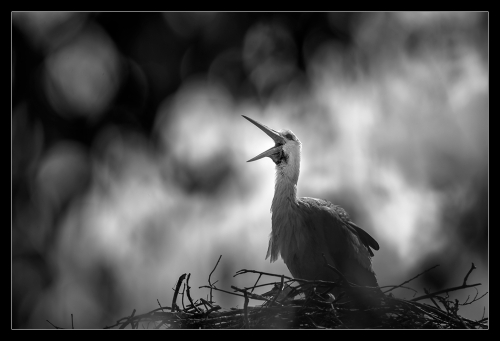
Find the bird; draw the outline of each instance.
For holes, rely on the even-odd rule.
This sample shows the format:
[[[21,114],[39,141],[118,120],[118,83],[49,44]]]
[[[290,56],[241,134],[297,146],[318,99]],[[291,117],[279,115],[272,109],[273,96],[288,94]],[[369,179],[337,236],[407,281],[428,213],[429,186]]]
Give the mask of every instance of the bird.
[[[266,258],[274,263],[280,255],[293,277],[302,279],[311,280],[337,281],[342,279],[339,274],[325,265],[325,261],[341,273],[344,279],[355,285],[375,288],[379,288],[377,279],[373,269],[371,259],[374,255],[372,250],[379,250],[379,245],[375,239],[351,220],[347,212],[342,208],[326,200],[308,197],[297,197],[297,185],[300,171],[301,153],[301,142],[291,130],[287,129],[276,131],[260,123],[249,117],[242,115],[247,120],[251,122],[269,136],[275,142],[274,146],[251,159],[246,162],[252,162],[268,156],[275,164],[276,172],[275,189],[271,207],[272,221],[272,226]],[[331,291],[339,296],[339,288]]]

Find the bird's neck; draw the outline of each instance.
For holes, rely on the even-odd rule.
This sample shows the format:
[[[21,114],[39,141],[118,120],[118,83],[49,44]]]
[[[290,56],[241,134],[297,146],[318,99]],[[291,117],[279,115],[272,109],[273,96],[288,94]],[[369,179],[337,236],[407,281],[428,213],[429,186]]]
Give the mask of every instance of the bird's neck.
[[[274,196],[272,204],[272,211],[275,212],[281,208],[296,203],[297,199],[297,178],[291,178],[278,166],[276,177],[275,190]]]
[[[272,217],[272,228],[266,260],[270,256],[273,263],[278,257],[280,253],[282,257],[285,261],[289,259],[290,254],[287,246],[290,242],[292,234],[295,229],[295,222],[298,220],[294,218],[295,209],[297,205],[297,183],[296,179],[288,177],[278,165],[276,177],[275,192],[271,207]]]

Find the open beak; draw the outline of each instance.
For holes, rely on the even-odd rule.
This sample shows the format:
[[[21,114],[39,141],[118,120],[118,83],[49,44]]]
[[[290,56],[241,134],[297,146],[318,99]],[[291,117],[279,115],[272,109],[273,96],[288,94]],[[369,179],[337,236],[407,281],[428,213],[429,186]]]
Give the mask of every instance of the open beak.
[[[274,160],[272,155],[282,152],[282,147],[286,141],[279,133],[272,129],[246,116],[241,115],[246,119],[255,125],[259,128],[275,141],[276,145],[253,158],[246,162],[250,162],[258,160],[265,157],[269,157]]]

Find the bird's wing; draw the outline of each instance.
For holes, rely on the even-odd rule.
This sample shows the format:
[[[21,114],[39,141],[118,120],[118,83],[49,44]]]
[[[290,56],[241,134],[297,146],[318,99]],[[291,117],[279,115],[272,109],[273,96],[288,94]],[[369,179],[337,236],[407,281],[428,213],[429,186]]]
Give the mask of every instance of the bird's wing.
[[[377,282],[371,266],[371,257],[373,254],[370,249],[370,245],[378,250],[378,243],[367,233],[350,221],[348,214],[342,208],[324,200],[312,198],[301,198],[301,202],[304,203],[310,213],[307,225],[312,228],[321,229],[324,245],[331,258],[335,262],[335,266],[353,281],[363,285],[376,286]]]
[[[379,250],[379,244],[374,238],[361,228],[351,221],[349,216],[347,212],[343,208],[328,201],[319,199],[311,198],[303,198],[305,199],[314,200],[319,204],[331,208],[339,217],[342,221],[346,223],[351,232],[358,236],[362,243],[365,245],[369,252],[371,257],[375,256],[370,248],[370,247],[375,250]]]

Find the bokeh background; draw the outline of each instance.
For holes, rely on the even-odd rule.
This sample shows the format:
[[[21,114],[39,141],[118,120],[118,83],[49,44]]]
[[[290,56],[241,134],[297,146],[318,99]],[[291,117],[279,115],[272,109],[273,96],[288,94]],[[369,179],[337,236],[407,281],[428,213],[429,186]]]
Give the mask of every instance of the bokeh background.
[[[77,328],[101,328],[136,311],[144,313],[171,302],[176,281],[182,273],[191,273],[192,298],[207,297],[209,290],[202,289],[220,254],[222,258],[212,277],[220,288],[251,286],[257,278],[250,275],[232,277],[237,270],[245,268],[290,275],[281,259],[272,264],[264,260],[271,226],[270,208],[274,187],[274,164],[268,159],[246,164],[246,160],[273,146],[273,141],[239,115],[247,115],[275,129],[290,128],[304,144],[298,195],[323,198],[345,207],[354,221],[377,239],[381,247],[372,260],[380,285],[397,285],[436,264],[441,265],[408,285],[422,293],[424,287],[433,291],[460,284],[473,262],[477,267],[467,283],[481,283],[479,295],[488,291],[488,155],[489,116],[488,13],[86,13],[12,12],[12,328],[52,328],[46,320],[63,327],[71,327],[71,313]],[[459,308],[464,316],[476,320],[488,315],[488,294],[478,302]],[[215,292],[213,299],[225,309],[243,306],[242,299]],[[469,289],[451,294],[462,302],[477,291]],[[396,296],[410,298],[412,291],[397,289]]]

